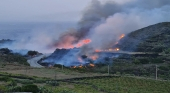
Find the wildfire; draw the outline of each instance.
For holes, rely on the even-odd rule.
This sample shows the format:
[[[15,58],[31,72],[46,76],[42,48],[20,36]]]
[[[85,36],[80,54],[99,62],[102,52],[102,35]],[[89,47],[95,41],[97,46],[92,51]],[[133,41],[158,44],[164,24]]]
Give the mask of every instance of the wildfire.
[[[82,68],[84,67],[81,65],[77,67]]]
[[[121,39],[125,37],[125,34],[123,34],[118,38]]]
[[[76,66],[73,66],[73,68],[76,68]]]
[[[85,40],[80,40],[79,42],[75,44],[65,43],[64,45],[62,44],[57,47],[57,48],[62,49],[68,49],[79,48],[85,45],[90,43],[92,41],[89,39],[83,39]]]
[[[90,67],[94,67],[96,65],[93,64],[89,64]]]
[[[96,49],[95,52],[101,52],[103,50]]]
[[[120,49],[119,48],[115,48],[115,51],[119,51]]]
[[[93,60],[97,60],[98,59],[98,55],[94,55],[89,57],[90,58]]]
[[[89,39],[85,39],[80,41],[75,45],[73,46],[78,48],[90,43],[92,41]]]

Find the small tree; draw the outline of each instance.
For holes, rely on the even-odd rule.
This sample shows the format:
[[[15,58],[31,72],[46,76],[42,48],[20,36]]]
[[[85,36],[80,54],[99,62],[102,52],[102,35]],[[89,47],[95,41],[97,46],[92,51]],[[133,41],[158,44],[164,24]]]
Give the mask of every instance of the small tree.
[[[7,54],[12,53],[10,52],[12,51],[7,48],[2,48],[1,47],[0,52],[4,54]]]
[[[33,56],[38,54],[38,52],[36,51],[29,51],[28,50],[27,55]]]

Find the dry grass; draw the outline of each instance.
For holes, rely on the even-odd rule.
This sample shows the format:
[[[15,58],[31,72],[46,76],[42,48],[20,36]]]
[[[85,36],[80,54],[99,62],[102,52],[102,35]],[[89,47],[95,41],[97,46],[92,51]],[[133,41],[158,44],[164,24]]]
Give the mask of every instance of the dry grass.
[[[62,70],[63,69],[57,68],[32,68],[27,66],[19,65],[10,64],[6,64],[6,66],[2,67],[4,68],[0,67],[0,72],[5,72],[15,74],[22,74],[30,76],[44,77],[53,79],[57,78],[55,79],[65,79],[77,77],[84,77],[99,76],[104,75],[106,74],[92,73],[79,73],[79,72],[68,69],[66,69],[66,68]]]

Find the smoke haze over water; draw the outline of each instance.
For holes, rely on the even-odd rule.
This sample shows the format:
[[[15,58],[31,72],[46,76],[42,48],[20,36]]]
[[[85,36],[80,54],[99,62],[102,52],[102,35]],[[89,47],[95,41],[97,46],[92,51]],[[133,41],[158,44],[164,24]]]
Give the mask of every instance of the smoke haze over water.
[[[16,41],[11,44],[6,44],[0,45],[0,48],[6,47],[10,49],[15,50],[22,52],[22,51],[19,50],[35,50],[44,53],[51,53],[56,49],[50,49],[49,50],[48,45],[50,45],[56,38],[57,40],[60,35],[60,34],[67,30],[69,28],[74,27],[76,26],[74,22],[66,22],[62,23],[1,23],[0,26],[0,39],[11,39]]]

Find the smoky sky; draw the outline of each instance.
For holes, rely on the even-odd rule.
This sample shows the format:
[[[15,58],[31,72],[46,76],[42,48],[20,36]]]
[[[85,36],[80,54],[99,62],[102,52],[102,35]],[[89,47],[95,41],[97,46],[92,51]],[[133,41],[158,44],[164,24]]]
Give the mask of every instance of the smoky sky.
[[[78,0],[0,0],[0,20],[3,21],[8,22],[13,21],[15,22],[20,21],[24,22],[31,21],[35,22],[38,21],[43,21],[47,22],[52,21],[52,22],[57,21],[74,21],[78,20],[79,17],[82,9],[91,1],[89,0],[82,1]]]
[[[46,22],[67,21],[77,21],[80,19],[82,11],[90,2],[92,0],[0,0],[0,18],[1,22],[38,22]],[[100,1],[104,2],[106,1],[102,0]],[[127,1],[129,0],[124,0]],[[115,0],[117,1],[119,0]]]

